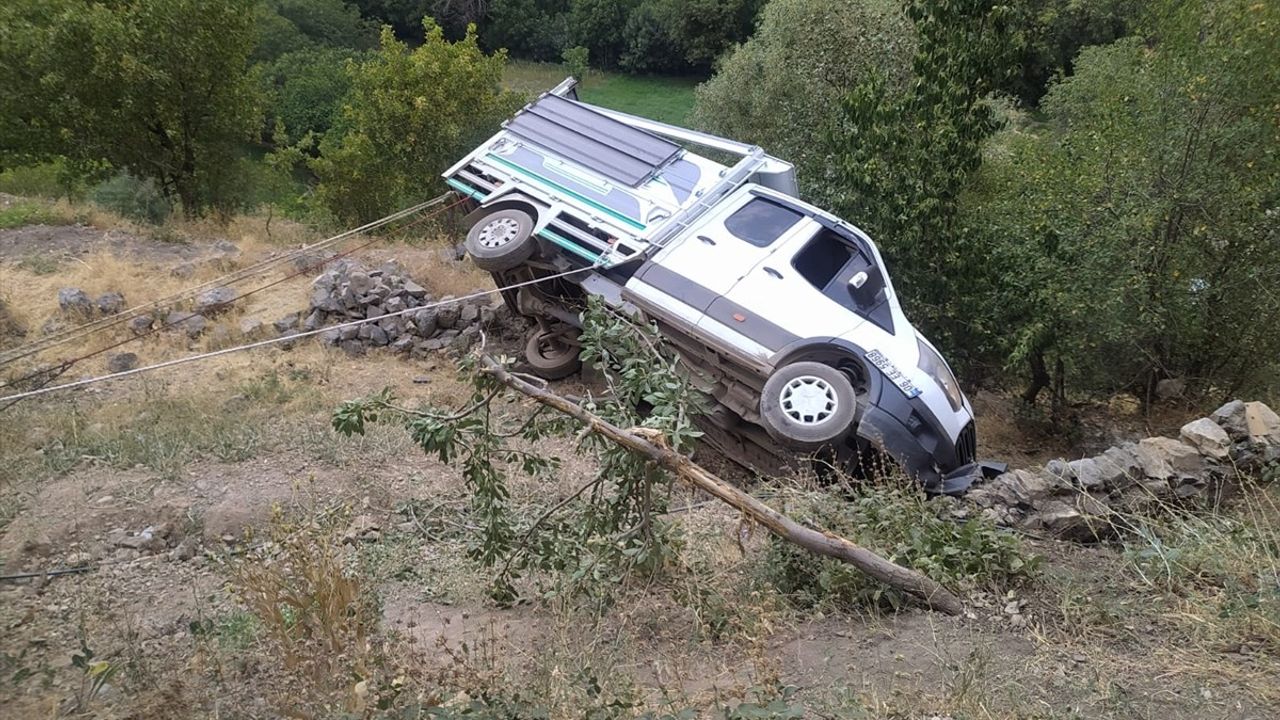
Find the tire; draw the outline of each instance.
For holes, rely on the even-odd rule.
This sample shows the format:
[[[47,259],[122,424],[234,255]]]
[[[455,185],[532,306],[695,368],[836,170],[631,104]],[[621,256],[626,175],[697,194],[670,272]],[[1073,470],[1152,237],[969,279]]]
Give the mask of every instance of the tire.
[[[845,437],[856,414],[856,394],[848,377],[841,371],[822,363],[803,361],[783,366],[775,371],[766,382],[760,398],[760,413],[761,423],[770,436],[788,448],[805,452],[819,449]]]
[[[546,380],[559,380],[570,376],[579,371],[582,364],[580,358],[580,347],[576,342],[578,333],[577,329],[558,326],[555,330],[548,332],[536,327],[530,334],[526,343],[525,358],[534,374]]]
[[[536,242],[533,237],[534,219],[528,212],[512,208],[496,210],[478,219],[468,232],[464,245],[476,266],[489,272],[500,272],[518,267],[529,259],[536,249]]]

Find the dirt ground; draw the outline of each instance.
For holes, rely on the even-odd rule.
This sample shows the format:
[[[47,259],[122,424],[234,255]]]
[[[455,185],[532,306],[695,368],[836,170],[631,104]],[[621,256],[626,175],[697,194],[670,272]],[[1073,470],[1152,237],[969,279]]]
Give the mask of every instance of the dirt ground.
[[[1167,595],[1125,584],[1124,560],[1116,550],[1025,538],[1028,550],[1045,558],[1040,579],[1004,597],[973,591],[967,617],[950,618],[920,610],[864,614],[792,607],[750,581],[766,542],[759,532],[743,543],[738,516],[685,491],[672,503],[696,505],[676,519],[689,545],[730,587],[752,589],[726,599],[729,633],[707,633],[707,607],[682,601],[673,584],[628,583],[607,603],[543,598],[502,609],[487,599],[487,571],[468,560],[468,493],[456,469],[426,456],[397,428],[379,428],[362,438],[342,438],[329,429],[329,414],[339,402],[392,386],[402,397],[456,406],[469,396],[449,357],[414,362],[376,354],[357,359],[306,344],[291,350],[266,349],[21,404],[0,415],[0,570],[0,718],[314,717],[289,699],[299,693],[292,657],[274,655],[268,632],[236,590],[236,565],[271,541],[285,518],[312,518],[292,527],[319,533],[317,517],[338,516],[337,552],[377,600],[377,628],[351,652],[358,656],[379,642],[396,649],[378,658],[406,658],[394,683],[466,687],[482,680],[535,696],[557,717],[588,717],[565,709],[625,696],[633,709],[609,717],[712,707],[782,689],[811,718],[1271,718],[1280,714],[1277,650],[1244,642],[1214,644],[1187,630]],[[67,225],[0,231],[0,293],[33,336],[55,312],[58,286],[122,290],[136,303],[281,250],[242,226],[233,253],[210,238],[177,245],[122,231]],[[1171,407],[1158,419],[1092,415],[1084,439],[1074,445],[1021,431],[1013,402],[999,392],[976,395],[983,455],[1024,465],[1089,453],[1095,445],[1175,426],[1191,409]],[[445,260],[438,246],[399,246],[369,251],[373,260],[396,256],[438,293],[483,287],[484,276]],[[532,508],[575,487],[595,471],[567,440],[543,446],[565,460],[553,483],[517,480],[510,503]],[[298,278],[219,321],[231,326],[244,316],[270,320],[305,305],[307,278]],[[136,343],[147,363],[205,348],[204,341],[165,336]],[[317,686],[351,688],[351,705],[326,717],[381,717],[363,701],[361,684],[326,675]],[[57,255],[57,271],[42,274],[26,265],[33,253]],[[194,277],[173,278],[172,267],[194,261]],[[82,372],[102,372],[98,360]]]

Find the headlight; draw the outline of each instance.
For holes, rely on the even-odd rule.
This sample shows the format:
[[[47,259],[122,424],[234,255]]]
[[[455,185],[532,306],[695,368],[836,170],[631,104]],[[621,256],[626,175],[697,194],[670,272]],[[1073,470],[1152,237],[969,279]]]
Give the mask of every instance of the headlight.
[[[918,338],[919,356],[918,367],[933,378],[943,391],[954,411],[960,411],[963,406],[963,395],[953,374],[946,363],[937,352],[922,339]]]

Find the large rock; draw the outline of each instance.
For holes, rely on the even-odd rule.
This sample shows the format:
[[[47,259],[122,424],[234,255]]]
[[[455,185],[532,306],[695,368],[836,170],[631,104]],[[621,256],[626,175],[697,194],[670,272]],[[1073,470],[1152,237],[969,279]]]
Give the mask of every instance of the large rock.
[[[90,314],[94,308],[93,302],[83,290],[78,288],[62,288],[57,293],[59,308],[64,312],[79,314]]]
[[[229,309],[230,305],[237,297],[236,291],[232,288],[226,286],[213,288],[203,291],[196,296],[194,310],[197,315],[211,316]]]
[[[1228,456],[1231,445],[1231,439],[1222,427],[1209,418],[1201,418],[1184,425],[1180,430],[1180,436],[1183,442],[1191,446],[1203,455],[1218,460],[1225,460]]]
[[[1269,407],[1264,402],[1246,402],[1244,416],[1247,437],[1251,442],[1269,444],[1280,445],[1280,417]]]
[[[1084,458],[1068,462],[1071,477],[1077,485],[1087,490],[1101,489],[1105,487],[1107,479],[1097,460],[1093,458]]]
[[[1127,443],[1121,446],[1109,448],[1100,455],[1094,458],[1097,468],[1101,475],[1103,487],[1110,489],[1122,488],[1129,485],[1143,477],[1143,466],[1136,453],[1136,446],[1132,443]]]
[[[1226,432],[1233,442],[1240,442],[1248,439],[1248,432],[1245,421],[1245,402],[1238,400],[1232,400],[1221,406],[1211,414],[1210,418]]]
[[[1142,465],[1145,477],[1152,479],[1176,479],[1203,478],[1205,472],[1204,459],[1192,446],[1174,439],[1165,437],[1153,437],[1141,440],[1137,445],[1137,455]]]

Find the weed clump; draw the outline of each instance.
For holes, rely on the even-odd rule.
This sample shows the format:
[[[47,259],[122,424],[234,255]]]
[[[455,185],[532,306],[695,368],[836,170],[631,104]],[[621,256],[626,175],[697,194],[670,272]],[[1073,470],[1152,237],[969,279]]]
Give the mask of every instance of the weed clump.
[[[786,512],[799,521],[828,532],[839,534],[884,556],[887,560],[914,569],[958,592],[986,590],[1000,593],[1033,577],[1040,559],[1026,551],[1017,537],[1001,531],[991,521],[976,517],[958,520],[948,516],[942,502],[927,500],[917,491],[891,486],[860,487],[856,499],[825,491],[789,493]],[[793,603],[802,607],[827,607],[838,610],[866,609],[893,610],[908,604],[906,595],[837,560],[818,556],[772,537],[758,567],[762,576]]]

